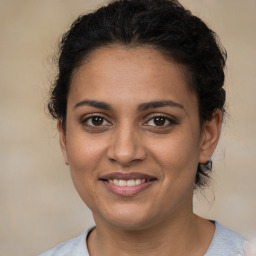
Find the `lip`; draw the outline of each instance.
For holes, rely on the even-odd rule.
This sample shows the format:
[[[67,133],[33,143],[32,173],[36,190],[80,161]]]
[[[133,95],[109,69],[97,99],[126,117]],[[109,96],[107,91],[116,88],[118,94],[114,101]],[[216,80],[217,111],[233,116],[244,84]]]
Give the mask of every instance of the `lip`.
[[[146,174],[136,172],[130,173],[126,173],[114,172],[116,173],[111,173],[100,177],[99,179],[105,186],[108,190],[117,195],[124,196],[133,196],[147,189],[152,186],[153,183],[158,180],[154,177]],[[119,186],[108,182],[109,179],[113,180],[116,179],[124,180],[137,179],[145,179],[145,183],[143,183],[133,186]]]
[[[101,175],[100,180],[117,179],[127,180],[132,179],[145,179],[147,181],[151,181],[156,180],[156,177],[151,176],[146,174],[135,172],[128,173],[114,172],[115,173],[110,173],[102,176]]]

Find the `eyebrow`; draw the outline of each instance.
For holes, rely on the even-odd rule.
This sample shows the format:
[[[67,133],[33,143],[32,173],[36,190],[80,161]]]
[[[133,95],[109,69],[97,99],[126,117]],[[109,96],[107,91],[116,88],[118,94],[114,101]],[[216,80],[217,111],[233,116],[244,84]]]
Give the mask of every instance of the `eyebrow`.
[[[181,109],[184,109],[184,106],[180,104],[170,100],[164,100],[162,101],[154,101],[141,104],[138,106],[137,110],[141,112],[142,111],[148,110],[148,109],[152,108],[167,107],[165,106],[173,107],[177,107]]]
[[[184,106],[180,104],[170,100],[165,100],[161,101],[153,101],[140,104],[137,109],[140,112],[147,110],[151,108],[156,108],[169,106],[170,107],[178,107],[176,108],[184,109]],[[75,105],[74,108],[75,109],[81,106],[89,106],[105,110],[113,110],[113,109],[110,105],[106,103],[101,101],[91,100],[82,100]]]
[[[85,100],[78,102],[74,107],[74,109],[78,108],[78,107],[86,105],[89,106],[101,109],[108,110],[112,110],[112,107],[108,104],[104,102],[100,101],[90,100]]]

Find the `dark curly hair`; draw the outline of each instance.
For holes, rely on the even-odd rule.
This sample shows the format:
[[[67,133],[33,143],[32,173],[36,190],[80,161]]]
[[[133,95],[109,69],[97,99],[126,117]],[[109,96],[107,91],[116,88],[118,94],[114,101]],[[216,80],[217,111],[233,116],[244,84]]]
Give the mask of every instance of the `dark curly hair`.
[[[145,46],[149,46],[158,50],[171,60],[185,67],[188,87],[191,91],[197,95],[199,107],[199,114],[201,125],[206,121],[211,119],[215,111],[219,109],[224,113],[225,91],[223,87],[225,75],[224,70],[226,59],[226,51],[220,46],[216,34],[199,18],[193,15],[187,10],[176,0],[116,0],[99,9],[94,12],[81,16],[73,23],[70,29],[63,37],[60,45],[59,72],[55,83],[51,91],[48,109],[53,117],[62,121],[63,127],[65,129],[67,102],[67,98],[73,72],[92,51],[98,48],[113,44],[117,44],[128,47]],[[195,180],[196,186],[203,186],[208,182],[210,168],[198,164],[198,168]]]

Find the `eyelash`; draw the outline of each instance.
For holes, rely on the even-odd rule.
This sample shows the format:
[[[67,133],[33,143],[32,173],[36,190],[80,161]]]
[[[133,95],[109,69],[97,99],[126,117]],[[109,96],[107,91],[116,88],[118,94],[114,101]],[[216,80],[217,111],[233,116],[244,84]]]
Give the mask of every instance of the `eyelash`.
[[[155,128],[168,128],[174,125],[178,125],[180,123],[174,118],[172,118],[168,116],[161,114],[157,114],[153,115],[146,123],[143,123],[147,126],[151,126]],[[148,125],[148,124],[151,120],[152,122],[156,121],[156,118],[162,118],[164,121],[164,125],[156,126],[158,125]],[[166,122],[167,120],[168,124],[166,126]]]
[[[172,118],[163,114],[154,114],[145,122],[141,125],[155,129],[167,129],[175,125],[178,125],[179,123],[173,116]],[[101,129],[107,128],[107,127],[112,125],[112,123],[105,118],[102,114],[96,114],[97,113],[87,116],[80,121],[81,124],[85,127],[96,130]],[[164,124],[162,125],[154,125],[148,123],[156,121],[156,118],[162,118],[164,122]],[[98,125],[93,124],[93,118],[98,118],[103,122]],[[168,122],[168,124],[165,123]]]
[[[110,126],[112,125],[111,122],[108,121],[105,117],[100,114],[91,114],[93,115],[86,116],[86,117],[82,119],[80,123],[84,126],[91,127],[89,128],[95,129],[99,129],[103,127]],[[103,123],[106,122],[107,122],[107,124],[93,125],[93,118],[98,118],[102,119]],[[89,123],[90,121],[91,123],[91,124]]]

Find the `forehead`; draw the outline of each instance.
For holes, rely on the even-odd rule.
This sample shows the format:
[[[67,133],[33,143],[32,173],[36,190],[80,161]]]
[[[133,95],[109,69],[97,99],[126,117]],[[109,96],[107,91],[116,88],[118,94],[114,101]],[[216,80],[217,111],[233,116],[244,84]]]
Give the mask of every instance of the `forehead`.
[[[141,101],[162,100],[166,98],[170,98],[186,102],[191,101],[197,102],[195,95],[188,89],[188,83],[185,74],[185,69],[181,66],[171,61],[158,50],[147,47],[137,47],[129,48],[116,45],[100,48],[92,52],[82,63],[73,74],[69,96],[69,98],[76,98],[76,100],[82,100],[89,97],[98,100],[112,100],[120,103],[124,103],[126,98],[135,99]]]

